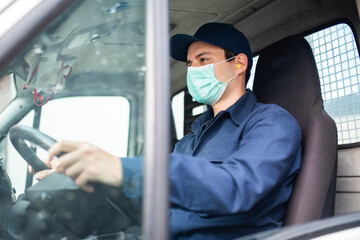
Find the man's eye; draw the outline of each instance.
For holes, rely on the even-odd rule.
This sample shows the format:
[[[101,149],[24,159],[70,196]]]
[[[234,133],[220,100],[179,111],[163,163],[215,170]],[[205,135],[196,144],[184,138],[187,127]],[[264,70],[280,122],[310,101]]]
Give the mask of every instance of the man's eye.
[[[202,62],[202,63],[206,61],[208,59],[204,58],[200,58],[200,62]]]

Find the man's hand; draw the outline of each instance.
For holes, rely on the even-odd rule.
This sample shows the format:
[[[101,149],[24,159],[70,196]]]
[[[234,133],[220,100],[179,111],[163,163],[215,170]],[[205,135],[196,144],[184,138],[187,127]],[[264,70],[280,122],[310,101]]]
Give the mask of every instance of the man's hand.
[[[121,187],[123,178],[121,160],[117,157],[110,154],[86,142],[64,141],[59,141],[52,146],[49,150],[49,154],[47,162],[51,163],[51,165],[55,164],[55,170],[60,173],[67,175],[73,179],[75,183],[88,192],[94,192],[94,187],[89,183],[94,182],[98,182],[117,187]],[[55,156],[63,152],[67,152],[59,158],[61,160],[55,163],[56,159]]]
[[[47,170],[44,170],[39,172],[35,172],[33,168],[29,165],[28,168],[29,172],[35,174],[34,176],[36,180],[40,180],[44,178],[54,172],[55,172],[59,162],[59,159],[55,158],[50,162],[46,160],[40,159],[51,169]]]

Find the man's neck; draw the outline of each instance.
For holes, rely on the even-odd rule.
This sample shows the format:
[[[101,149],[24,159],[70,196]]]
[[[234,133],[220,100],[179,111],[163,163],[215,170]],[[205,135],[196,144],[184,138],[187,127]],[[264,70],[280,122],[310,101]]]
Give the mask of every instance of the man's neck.
[[[218,102],[213,105],[212,106],[214,114],[214,117],[220,112],[225,110],[229,108],[231,106],[241,97],[246,93],[246,91],[245,87],[242,87],[234,90],[236,90],[229,93],[225,92]]]

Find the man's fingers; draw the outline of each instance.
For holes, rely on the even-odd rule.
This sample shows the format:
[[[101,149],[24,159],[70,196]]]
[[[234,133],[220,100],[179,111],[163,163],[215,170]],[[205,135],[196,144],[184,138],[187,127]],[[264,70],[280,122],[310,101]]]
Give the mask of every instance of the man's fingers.
[[[52,169],[56,170],[57,169],[60,162],[61,161],[57,158],[52,158],[54,159],[50,162],[50,166],[48,166]]]
[[[52,170],[53,169],[49,170],[44,170],[36,173],[34,176],[36,180],[40,180],[44,178],[54,172],[56,170]]]
[[[45,161],[43,160],[42,160],[47,167],[51,169],[52,169],[52,165],[50,161],[49,163],[46,159]]]
[[[77,161],[72,165],[65,169],[64,174],[65,174],[73,179],[75,179],[79,176],[82,171],[84,171],[84,167],[87,167],[85,166],[83,161]]]
[[[95,192],[95,190],[94,186],[87,184],[86,185],[82,185],[81,188],[85,191],[91,193]]]
[[[48,153],[48,160],[49,162],[56,156],[63,152],[69,152],[73,151],[78,148],[81,144],[81,142],[73,141],[58,141],[49,148]]]
[[[61,173],[65,173],[66,170],[70,167],[78,162],[83,156],[83,155],[82,151],[78,149],[72,152],[70,152],[61,157],[61,159],[58,164],[57,168],[57,172]]]
[[[94,186],[90,184],[89,184],[91,180],[91,176],[85,171],[84,171],[76,178],[75,183],[79,186],[84,190],[90,193],[93,193],[95,190]]]
[[[86,160],[87,164],[91,164],[91,162],[94,158],[93,156],[96,152],[98,149],[94,146],[88,143],[80,142],[78,142],[77,149],[76,147],[74,151],[69,152],[66,154],[62,156],[58,166],[58,172],[63,174],[65,170],[77,162],[80,161],[82,162]]]
[[[29,165],[28,166],[28,170],[30,174],[34,173],[34,169]]]
[[[41,160],[48,168],[52,169],[54,168],[52,163],[49,162],[45,159],[41,159]],[[28,165],[28,170],[30,174],[36,173],[35,172],[32,166],[30,165]]]

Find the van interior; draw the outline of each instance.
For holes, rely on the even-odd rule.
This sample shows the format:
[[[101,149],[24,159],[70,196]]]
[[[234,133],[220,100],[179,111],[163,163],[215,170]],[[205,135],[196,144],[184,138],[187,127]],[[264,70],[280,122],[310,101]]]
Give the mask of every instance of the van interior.
[[[228,1],[224,2],[194,1],[170,1],[170,34],[184,33],[193,34],[199,26],[207,22],[222,22],[231,23],[248,37],[254,56],[254,63],[251,78],[257,80],[256,63],[263,50],[274,43],[291,36],[303,36],[311,45],[319,74],[323,104],[327,112],[336,123],[337,129],[337,146],[333,146],[332,151],[337,151],[336,194],[333,212],[337,215],[359,211],[359,172],[358,164],[359,154],[359,147],[358,140],[352,139],[351,135],[360,131],[350,126],[355,126],[359,116],[357,110],[359,101],[357,92],[353,92],[353,106],[345,106],[345,102],[349,103],[347,93],[343,96],[335,95],[333,91],[342,91],[340,87],[345,87],[346,83],[342,84],[334,83],[340,79],[340,71],[346,71],[345,66],[350,66],[346,61],[353,59],[358,62],[358,49],[359,15],[357,1],[348,1],[338,2],[329,0],[319,1],[310,1],[281,0],[273,1],[261,0],[257,1]],[[199,110],[206,108],[192,101],[186,90],[186,67],[184,63],[171,60],[172,88],[172,95],[184,93],[185,104],[184,119],[184,134],[190,130],[191,123]],[[341,37],[346,37],[346,33],[330,30],[341,26],[346,26],[352,34],[355,54],[354,58],[343,55],[334,49]],[[261,86],[262,82],[256,85],[268,94],[272,91],[276,93],[281,92],[277,86]],[[299,91],[312,92],[311,86],[300,82],[297,86]],[[359,73],[349,73],[355,81],[356,89],[359,83]],[[345,108],[351,108],[354,107],[354,111],[351,116],[345,113]],[[251,88],[257,84],[250,80],[247,87]],[[317,143],[314,147],[325,153]],[[299,70],[305,67],[299,60]],[[339,119],[347,119],[351,121],[346,123]],[[270,73],[267,78],[271,79],[273,77]],[[331,131],[325,127],[322,131]],[[280,84],[291,84],[284,81]],[[318,174],[321,174],[321,169],[318,169]],[[345,128],[350,132],[344,133]],[[265,64],[272,64],[270,60]],[[347,40],[343,44],[347,44]]]
[[[259,101],[278,104],[286,109],[295,117],[302,129],[303,164],[286,214],[285,225],[293,225],[360,212],[360,113],[360,60],[359,55],[360,17],[360,0],[337,1],[333,0],[195,0],[169,0],[169,32],[166,38],[181,33],[193,35],[200,26],[208,22],[222,22],[232,24],[247,36],[253,52],[254,62],[247,88],[252,89]],[[146,66],[146,4],[141,0],[121,2],[115,0],[67,1],[52,6],[44,1],[24,15],[24,19],[7,32],[0,35],[0,46],[9,46],[0,48],[0,151],[1,173],[7,172],[16,191],[11,190],[12,201],[21,198],[21,193],[39,184],[27,170],[27,164],[12,146],[9,136],[10,129],[16,125],[26,125],[37,129],[57,139],[69,139],[90,141],[119,156],[135,157],[144,155],[146,148],[146,105],[145,98]],[[210,107],[195,102],[186,90],[186,63],[176,61],[169,56],[165,61],[170,68],[170,90],[157,85],[155,91],[169,91],[171,107],[171,146],[190,131],[192,122]],[[139,223],[139,217],[125,211],[120,211],[125,220],[123,228]],[[31,239],[16,225],[16,231],[6,236],[12,239]],[[9,1],[8,5],[0,6],[0,16],[11,9],[18,1]],[[71,234],[84,238],[91,235],[87,230],[77,232],[68,225]],[[140,231],[133,228],[122,235],[126,239],[141,239],[129,237]],[[29,205],[20,205],[21,209],[26,209]],[[101,231],[111,231],[105,226]],[[44,154],[39,148],[37,154]],[[8,189],[8,179],[4,183]],[[114,142],[123,142],[121,146]]]

